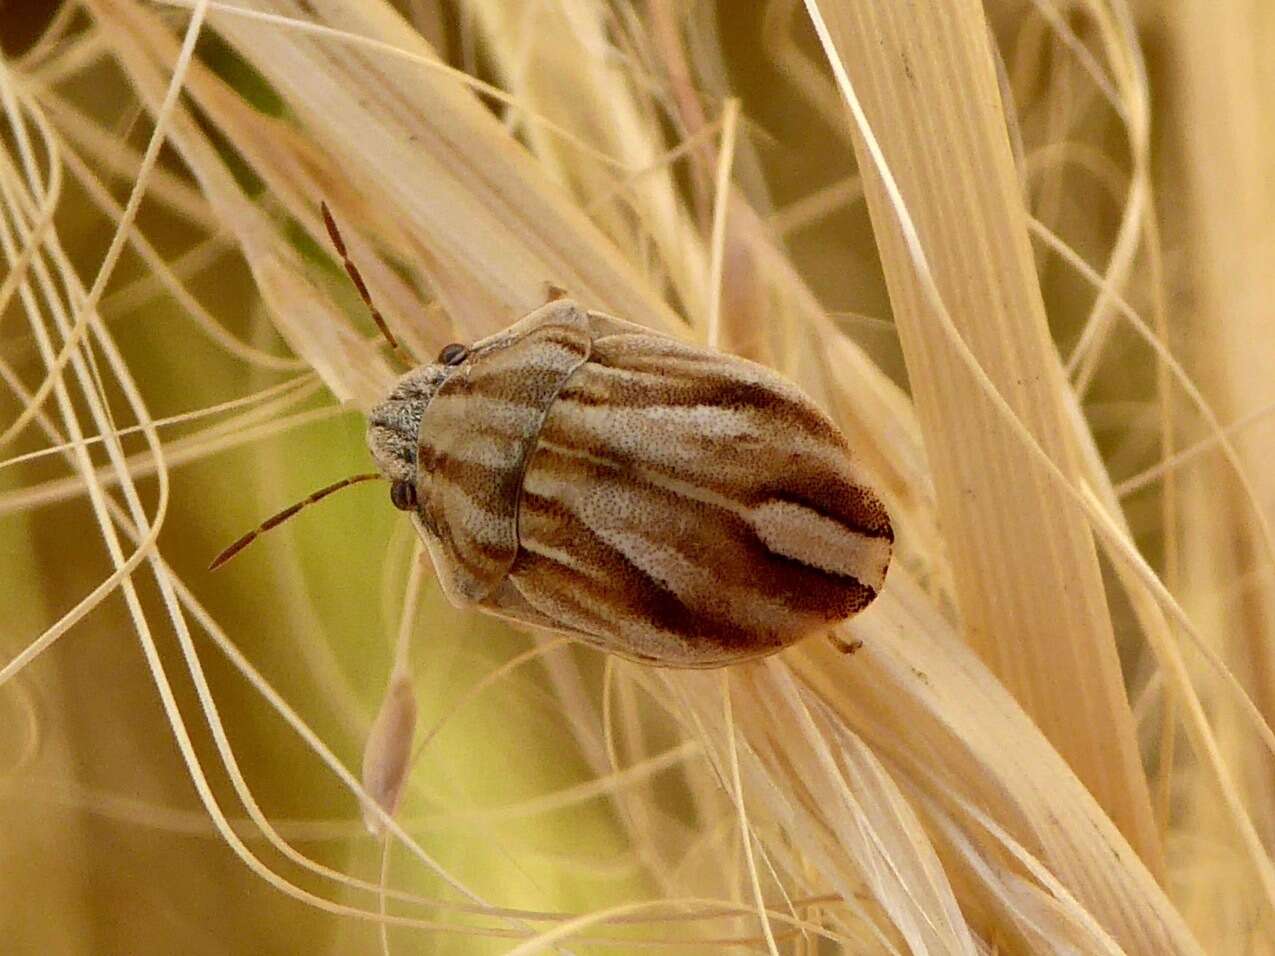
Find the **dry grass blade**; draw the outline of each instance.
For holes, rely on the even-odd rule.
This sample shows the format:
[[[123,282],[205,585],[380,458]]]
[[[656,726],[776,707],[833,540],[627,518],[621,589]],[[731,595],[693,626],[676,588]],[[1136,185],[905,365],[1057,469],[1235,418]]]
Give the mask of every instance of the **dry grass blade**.
[[[861,164],[937,489],[939,511],[957,573],[955,581],[967,638],[1016,695],[1154,870],[1162,865],[1094,545],[1081,510],[1060,498],[1048,477],[989,406],[961,360],[944,348],[880,173],[866,147],[860,147]],[[997,94],[983,13],[977,3],[928,4],[920,11],[832,0],[811,6],[825,18],[836,56],[863,92],[864,111],[895,176],[957,326],[994,385],[1065,474],[1080,475],[1063,376],[1049,335],[1026,228],[1026,216]]]

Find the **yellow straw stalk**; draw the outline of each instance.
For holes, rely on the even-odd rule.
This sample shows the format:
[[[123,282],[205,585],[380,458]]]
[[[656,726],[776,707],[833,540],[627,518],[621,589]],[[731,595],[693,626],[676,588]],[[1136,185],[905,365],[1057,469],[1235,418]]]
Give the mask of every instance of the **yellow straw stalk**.
[[[1081,474],[1062,370],[1048,329],[1030,245],[1021,179],[1014,166],[984,15],[978,2],[937,2],[917,7],[829,0],[810,6],[825,21],[834,56],[858,94],[868,126],[855,129],[857,150],[931,467],[966,638],[1014,694],[1154,870],[1160,868],[1160,856],[1094,544],[1081,509],[1067,499],[993,406],[945,331],[898,219],[908,215],[942,301],[985,376],[1064,475],[1074,480]],[[907,207],[900,210],[865,142],[872,136]]]

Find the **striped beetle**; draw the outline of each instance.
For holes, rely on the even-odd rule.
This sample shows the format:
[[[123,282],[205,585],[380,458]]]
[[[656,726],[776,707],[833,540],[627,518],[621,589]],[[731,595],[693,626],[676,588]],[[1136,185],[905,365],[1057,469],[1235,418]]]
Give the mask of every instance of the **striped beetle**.
[[[356,481],[385,477],[394,507],[409,513],[429,552],[443,591],[452,603],[576,637],[609,652],[661,666],[715,667],[771,653],[812,634],[825,633],[872,602],[884,581],[894,542],[889,516],[855,464],[845,437],[796,385],[762,365],[679,341],[559,297],[474,346],[447,345],[434,362],[408,371],[370,415],[366,440],[380,473],[356,476],[313,494],[303,505]],[[325,207],[328,231],[379,325],[384,327]],[[222,553],[216,566],[253,540],[254,531]],[[302,507],[297,505],[263,525],[267,528]]]

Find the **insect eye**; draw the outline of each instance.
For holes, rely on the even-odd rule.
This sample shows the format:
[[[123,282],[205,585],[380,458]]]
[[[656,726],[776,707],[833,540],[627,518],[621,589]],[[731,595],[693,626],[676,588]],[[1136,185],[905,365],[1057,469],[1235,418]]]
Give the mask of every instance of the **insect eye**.
[[[469,352],[467,347],[458,343],[452,343],[443,347],[438,356],[437,363],[448,366],[460,364],[468,356]]]
[[[415,509],[417,504],[417,496],[415,487],[412,483],[405,481],[395,481],[391,484],[390,493],[391,502],[396,509],[403,511],[411,511]]]

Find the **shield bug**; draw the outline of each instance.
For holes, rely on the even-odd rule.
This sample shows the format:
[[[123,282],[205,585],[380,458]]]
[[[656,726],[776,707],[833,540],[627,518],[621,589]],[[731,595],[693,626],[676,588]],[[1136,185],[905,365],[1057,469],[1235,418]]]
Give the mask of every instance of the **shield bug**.
[[[447,345],[434,362],[408,371],[369,416],[367,443],[395,507],[409,514],[429,552],[442,588],[452,603],[569,635],[613,653],[661,666],[712,667],[766,655],[813,634],[825,633],[872,602],[884,581],[893,546],[892,524],[838,429],[794,383],[758,364],[679,341],[558,297],[499,333],[469,345]],[[367,293],[325,208],[329,231],[358,289]],[[217,564],[255,538],[255,531],[227,549]]]

